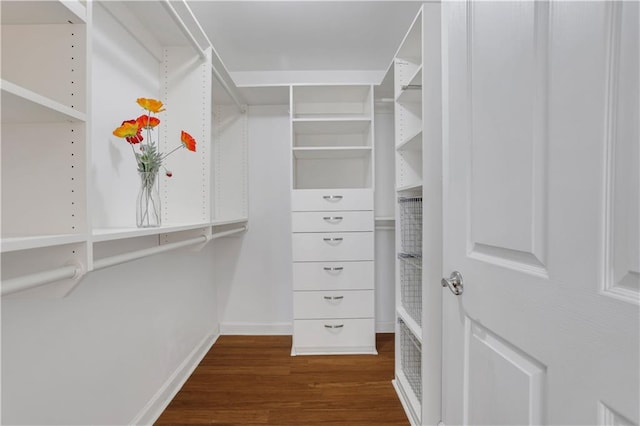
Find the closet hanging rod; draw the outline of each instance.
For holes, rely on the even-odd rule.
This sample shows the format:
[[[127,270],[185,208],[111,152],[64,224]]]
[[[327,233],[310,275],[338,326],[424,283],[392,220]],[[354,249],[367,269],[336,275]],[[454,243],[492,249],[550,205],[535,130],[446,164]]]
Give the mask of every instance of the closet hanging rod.
[[[217,233],[214,233],[211,238],[211,239],[215,239],[231,235],[242,232],[243,232],[249,229],[246,225],[239,228],[221,232]]]
[[[206,54],[189,29],[183,20],[172,5],[171,5],[169,0],[164,0],[162,4],[169,13],[174,21],[179,27],[183,33],[187,38],[194,48],[198,53],[202,59],[206,59]]]
[[[173,243],[165,244],[145,249],[142,249],[126,253],[112,256],[101,259],[95,260],[93,264],[93,270],[97,270],[135,260],[157,254],[192,245],[203,244],[209,241],[209,238],[205,235],[201,235],[201,236]]]
[[[238,108],[241,113],[245,113],[246,109],[245,105],[239,100],[235,94],[224,80],[222,76],[218,71],[212,63],[211,67],[213,75],[218,81],[223,88],[231,98]]]
[[[401,88],[403,91],[406,90],[420,90],[422,89],[422,85],[412,84],[408,84],[410,85],[402,85]]]
[[[198,51],[203,59],[207,56],[206,55],[193,35],[175,9],[170,3],[169,0],[164,0],[164,5],[170,12],[175,20],[179,25],[183,32]],[[224,89],[232,99],[242,113],[246,113],[246,109],[244,105],[230,88],[220,73],[212,63],[212,70],[213,76],[217,79]],[[187,3],[184,3],[185,8],[189,13],[193,21],[207,43],[207,46],[211,47],[215,54],[217,55],[209,38],[191,9]]]
[[[56,281],[76,278],[82,274],[82,270],[80,267],[73,265],[66,265],[66,266],[55,268],[50,270],[32,274],[25,275],[15,278],[2,281],[0,294],[3,296],[41,286]]]

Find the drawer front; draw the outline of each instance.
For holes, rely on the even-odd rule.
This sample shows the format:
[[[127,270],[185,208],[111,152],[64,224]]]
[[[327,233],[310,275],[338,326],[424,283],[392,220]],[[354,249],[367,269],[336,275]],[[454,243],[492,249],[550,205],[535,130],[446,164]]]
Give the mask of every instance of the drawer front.
[[[323,189],[319,190],[313,189],[311,190],[292,190],[292,211],[333,211],[356,210],[373,210],[373,189]]]
[[[357,352],[368,350],[375,350],[375,324],[374,319],[315,320],[294,320],[294,350],[299,353],[310,352],[323,352],[327,351],[346,352],[352,351]]]
[[[293,245],[293,261],[345,261],[374,260],[374,232],[354,232],[352,233],[298,233],[292,234]]]
[[[299,262],[293,263],[293,286],[294,290],[349,290],[374,289],[374,262],[370,261],[358,261],[356,262]]]
[[[336,211],[334,212],[292,212],[292,228],[293,232],[328,232],[363,231],[374,231],[374,215],[373,211]]]
[[[293,298],[294,300],[294,319],[318,319],[341,318],[372,318],[374,315],[374,290],[357,290],[355,291],[303,291],[294,292]]]

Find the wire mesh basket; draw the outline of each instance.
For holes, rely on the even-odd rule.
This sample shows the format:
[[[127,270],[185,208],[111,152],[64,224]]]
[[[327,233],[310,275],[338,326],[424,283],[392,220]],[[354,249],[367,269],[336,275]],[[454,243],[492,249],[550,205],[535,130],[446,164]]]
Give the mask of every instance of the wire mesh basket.
[[[398,255],[399,261],[401,304],[414,321],[421,325],[422,309],[422,275],[421,258],[402,253]]]
[[[422,398],[422,385],[421,362],[421,345],[403,321],[399,319],[401,365],[402,371],[419,402]]]
[[[421,256],[422,252],[422,196],[415,196],[413,197],[400,197],[398,200],[400,217],[401,243],[402,252],[408,254],[417,256]]]

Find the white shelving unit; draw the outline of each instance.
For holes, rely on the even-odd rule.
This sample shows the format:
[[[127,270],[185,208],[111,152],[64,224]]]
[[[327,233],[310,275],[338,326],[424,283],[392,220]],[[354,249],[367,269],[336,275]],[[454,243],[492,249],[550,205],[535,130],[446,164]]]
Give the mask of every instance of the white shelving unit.
[[[2,71],[0,83],[2,108],[2,295],[17,293],[21,296],[63,296],[69,293],[87,271],[190,244],[196,245],[246,229],[247,215],[247,174],[246,116],[239,127],[246,135],[233,148],[222,147],[230,137],[213,139],[224,132],[212,129],[212,79],[224,77],[212,65],[221,63],[198,24],[189,19],[187,2],[65,1],[2,1]],[[134,119],[145,112],[135,102],[140,97],[160,99],[167,110],[158,114],[160,133],[154,136],[161,152],[167,152],[180,145],[180,130],[185,130],[197,140],[197,152],[177,151],[164,162],[174,177],[161,176],[160,188],[163,220],[162,227],[142,229],[135,227],[135,202],[139,185],[135,159],[127,142],[111,134],[124,120]],[[226,82],[221,84],[234,100],[238,99]],[[212,173],[214,163],[226,166]]]
[[[291,88],[292,172],[292,227],[294,294],[294,323],[292,355],[320,354],[375,353],[374,252],[374,214],[373,210],[374,170],[374,139],[373,90],[371,86],[344,85],[340,86],[295,86]]]
[[[394,84],[396,148],[396,254],[396,360],[394,385],[409,419],[415,425],[439,423],[441,417],[440,385],[441,381],[441,304],[442,290],[440,284],[442,273],[442,193],[441,181],[442,171],[441,61],[440,3],[424,3],[397,52],[394,62]]]
[[[394,383],[409,418],[412,424],[422,424],[422,354],[423,350],[422,316],[423,306],[422,277],[423,261],[422,256],[423,160],[423,119],[422,115],[423,85],[422,29],[423,15],[422,9],[415,19],[400,47],[394,60],[394,104],[396,143],[396,254],[396,371]]]
[[[11,278],[30,273],[38,273],[63,264],[87,265],[86,159],[87,145],[87,91],[88,45],[87,19],[89,6],[78,1],[62,2],[32,2],[4,1],[0,4],[2,19],[2,72],[1,76],[2,128],[2,276]],[[43,251],[57,251],[54,265],[51,257],[43,258]]]

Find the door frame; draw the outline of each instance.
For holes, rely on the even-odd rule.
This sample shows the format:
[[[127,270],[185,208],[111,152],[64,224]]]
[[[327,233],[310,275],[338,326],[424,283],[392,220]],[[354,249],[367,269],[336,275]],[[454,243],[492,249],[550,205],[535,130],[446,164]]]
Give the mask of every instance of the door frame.
[[[422,389],[421,424],[439,424],[442,419],[442,304],[443,290],[440,284],[443,274],[443,194],[446,188],[443,174],[445,161],[445,141],[443,131],[443,118],[445,118],[444,77],[446,73],[444,67],[442,30],[444,26],[442,9],[446,4],[436,2],[423,4],[422,40],[423,74],[422,82],[423,164],[423,237],[422,284],[423,288],[422,331]]]

